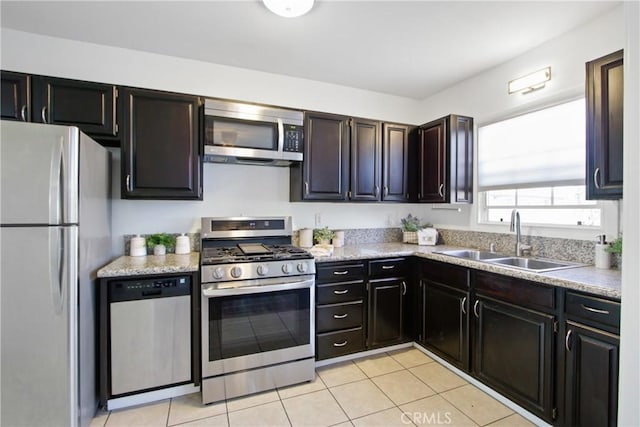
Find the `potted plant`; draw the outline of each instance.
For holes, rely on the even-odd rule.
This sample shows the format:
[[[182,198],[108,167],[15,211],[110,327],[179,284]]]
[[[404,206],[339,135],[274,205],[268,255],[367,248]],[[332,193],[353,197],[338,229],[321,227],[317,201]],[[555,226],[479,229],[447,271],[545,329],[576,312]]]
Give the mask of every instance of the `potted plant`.
[[[621,256],[622,252],[622,236],[620,236],[614,240],[610,244],[605,250],[610,253],[614,256],[618,269],[621,269],[622,264],[622,260]]]
[[[147,237],[146,240],[147,247],[152,250],[154,255],[165,255],[168,248],[169,249],[174,249],[176,240],[175,236],[167,233],[156,233],[158,234],[153,234]]]
[[[418,239],[417,232],[420,228],[420,220],[416,217],[412,216],[412,214],[408,214],[407,218],[402,218],[401,220],[403,235],[403,242],[409,243],[413,243],[418,244]]]
[[[314,241],[318,243],[319,244],[330,244],[331,241],[335,235],[334,231],[327,229],[329,228],[325,226],[324,228],[316,229],[314,229],[313,233]]]

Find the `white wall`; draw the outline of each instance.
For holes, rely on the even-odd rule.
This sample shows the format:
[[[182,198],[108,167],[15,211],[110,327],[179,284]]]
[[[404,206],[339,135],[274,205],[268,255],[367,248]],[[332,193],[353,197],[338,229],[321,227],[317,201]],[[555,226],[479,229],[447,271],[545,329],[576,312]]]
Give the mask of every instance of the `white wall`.
[[[618,421],[620,426],[640,426],[640,421],[640,344],[640,313],[638,309],[640,305],[640,263],[640,221],[640,173],[638,166],[640,162],[640,126],[637,119],[640,115],[640,2],[626,2],[625,7],[626,41],[624,63],[624,182],[625,208],[623,218],[624,229],[623,252],[621,329],[619,403],[619,417]]]

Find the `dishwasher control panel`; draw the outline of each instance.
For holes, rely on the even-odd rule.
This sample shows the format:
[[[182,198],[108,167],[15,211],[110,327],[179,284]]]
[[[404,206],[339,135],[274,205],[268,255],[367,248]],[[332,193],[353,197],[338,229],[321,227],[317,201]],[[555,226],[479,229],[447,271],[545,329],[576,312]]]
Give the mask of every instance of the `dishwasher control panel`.
[[[156,298],[163,298],[176,296],[191,295],[191,276],[178,276],[180,277],[162,278],[135,280],[137,279],[111,282],[109,286],[109,303],[117,302]]]

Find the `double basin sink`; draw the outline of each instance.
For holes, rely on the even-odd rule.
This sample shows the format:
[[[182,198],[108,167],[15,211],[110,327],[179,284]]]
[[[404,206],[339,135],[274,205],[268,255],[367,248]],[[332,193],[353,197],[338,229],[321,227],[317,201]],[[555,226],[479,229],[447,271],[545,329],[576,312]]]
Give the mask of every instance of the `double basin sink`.
[[[572,262],[551,260],[531,258],[511,256],[496,253],[477,250],[451,250],[449,251],[439,251],[435,253],[451,256],[464,259],[479,261],[501,266],[520,269],[538,273],[570,268],[583,267],[586,265]]]

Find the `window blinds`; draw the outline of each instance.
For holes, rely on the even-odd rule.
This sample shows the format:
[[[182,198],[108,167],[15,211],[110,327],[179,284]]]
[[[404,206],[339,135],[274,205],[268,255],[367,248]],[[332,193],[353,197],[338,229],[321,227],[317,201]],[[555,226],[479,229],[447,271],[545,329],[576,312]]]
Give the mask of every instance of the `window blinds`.
[[[478,191],[484,191],[511,188],[522,188],[543,187],[585,184],[585,100],[581,99],[480,127],[478,131]]]

